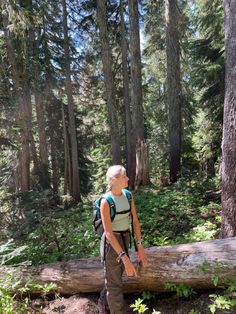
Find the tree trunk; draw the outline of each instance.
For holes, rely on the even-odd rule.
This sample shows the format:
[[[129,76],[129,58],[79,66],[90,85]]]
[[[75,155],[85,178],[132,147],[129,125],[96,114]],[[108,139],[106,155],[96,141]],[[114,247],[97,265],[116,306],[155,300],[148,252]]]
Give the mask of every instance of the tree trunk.
[[[118,130],[119,130],[117,117],[116,102],[116,92],[114,82],[114,78],[112,68],[112,56],[111,49],[109,45],[109,41],[107,28],[106,9],[106,0],[97,0],[97,20],[99,29],[99,33],[101,45],[101,50],[104,78],[105,86],[106,90],[107,104],[109,119],[110,132],[111,136],[112,150],[112,158],[113,164],[121,164],[122,160],[121,156],[121,152],[119,134]]]
[[[173,283],[178,284],[182,283],[187,284],[196,289],[206,289],[215,287],[211,277],[217,274],[219,286],[221,285],[224,279],[235,277],[236,269],[236,238],[229,238],[227,239],[213,240],[196,243],[162,247],[153,247],[146,249],[149,266],[146,268],[138,268],[138,277],[129,278],[124,274],[123,278],[124,292],[130,292],[153,291],[166,291],[165,286],[166,283]],[[1,267],[0,272],[1,278],[6,274],[13,272],[14,277],[20,277],[24,283],[30,279],[35,282],[45,283],[46,282],[54,282],[58,287],[58,291],[63,295],[72,295],[77,293],[92,292],[99,292],[102,288],[104,283],[102,262],[97,257],[43,265],[35,267],[25,267],[19,268]],[[134,261],[137,254],[133,252],[130,257]],[[135,264],[138,267],[137,261]]]
[[[47,102],[47,108],[46,106],[47,112],[48,124],[49,144],[49,148],[51,164],[52,181],[52,185],[54,194],[58,194],[59,185],[60,177],[60,170],[59,153],[61,144],[58,145],[58,133],[59,125],[61,120],[61,116],[57,114],[55,117],[55,113],[60,113],[61,103],[57,100],[53,94],[53,93],[50,94],[48,95]],[[50,89],[49,88],[49,93],[50,93]]]
[[[25,99],[23,89],[21,85],[21,77],[22,71],[19,70],[20,61],[16,62],[15,50],[14,48],[12,35],[9,30],[7,26],[7,22],[4,17],[3,21],[4,27],[4,33],[6,40],[7,53],[9,60],[12,72],[13,88],[13,93],[15,94],[17,101],[19,105],[18,116],[18,122],[21,127],[21,132],[20,136],[21,146],[19,156],[21,157],[19,161],[20,162],[19,171],[21,172],[19,176],[20,178],[20,190],[25,191],[29,190],[30,186],[30,140],[28,132],[26,111],[25,108]]]
[[[235,191],[236,181],[236,107],[236,60],[235,56],[236,46],[236,0],[228,1],[230,0],[224,0],[225,22],[225,34],[226,56],[225,96],[224,107],[223,137],[222,148],[222,218],[221,237],[231,237],[236,236],[236,195]]]
[[[138,140],[137,142],[136,149],[136,171],[135,186],[136,190],[138,186],[142,185],[146,185],[150,184],[149,171],[149,159],[148,148],[147,144],[142,141]]]
[[[141,71],[141,59],[140,42],[139,27],[139,23],[138,0],[128,0],[129,9],[130,31],[130,48],[131,70],[131,101],[132,115],[133,125],[135,132],[136,154],[136,172],[135,185],[136,189],[140,184],[149,184],[149,172],[148,159],[146,160],[141,155],[141,159],[137,160],[137,154],[141,154],[144,152],[140,148],[140,142],[144,145],[144,130],[143,107],[142,78]],[[135,159],[131,161],[135,164]],[[141,162],[145,161],[144,163]]]
[[[70,155],[68,138],[68,134],[66,124],[66,122],[64,110],[64,105],[62,102],[62,115],[63,129],[64,147],[64,195],[67,195],[68,191],[68,184],[69,186],[69,191],[71,188],[70,184],[71,180],[71,173],[70,169],[71,169],[70,165],[71,165],[70,159]]]
[[[30,147],[31,159],[33,163],[34,169],[33,168],[33,173],[38,176],[37,180],[36,181],[40,180],[40,173],[39,160],[35,143],[33,134],[32,121],[32,106],[30,90],[28,86],[29,84],[29,80],[28,73],[25,73],[25,75],[22,74],[22,81],[23,88],[22,86],[23,92],[22,91],[23,97],[23,108],[25,120],[26,130],[25,129],[26,134]]]
[[[178,25],[177,0],[165,0],[166,22],[166,44],[167,66],[167,100],[169,115],[169,162],[170,180],[172,183],[176,182],[180,175],[181,165],[181,96],[180,73],[180,49],[179,38]]]
[[[62,0],[63,12],[63,27],[64,39],[65,61],[66,87],[66,91],[68,104],[69,124],[70,136],[71,151],[72,173],[72,196],[75,204],[81,201],[80,189],[79,182],[79,175],[78,154],[77,139],[76,132],[75,119],[73,107],[73,95],[71,77],[70,61],[69,42],[68,34],[67,17],[67,13],[66,0]]]
[[[35,101],[37,120],[38,127],[39,141],[39,146],[40,164],[39,168],[40,174],[40,182],[43,188],[49,188],[50,186],[50,182],[48,166],[48,155],[47,142],[46,131],[45,110],[45,104],[40,96],[38,91],[36,89],[35,96]]]
[[[48,165],[48,159],[47,148],[46,133],[45,110],[44,102],[43,101],[44,97],[40,88],[41,84],[39,64],[40,62],[39,56],[39,52],[37,48],[37,36],[35,28],[34,14],[32,0],[24,0],[22,2],[27,9],[29,17],[30,23],[28,34],[29,39],[28,44],[29,56],[30,60],[35,60],[31,64],[32,69],[34,73],[34,79],[32,80],[33,92],[35,96],[35,105],[37,121],[38,126],[39,148],[39,158],[38,158],[32,131],[31,132],[31,149],[34,163],[35,173],[39,176],[39,180],[40,184],[43,188],[50,188],[50,183]],[[31,97],[29,94],[30,109],[31,107],[30,117],[29,121],[32,121],[32,112]],[[32,124],[30,129],[32,130]]]
[[[129,87],[130,83],[129,79],[128,58],[128,51],[126,35],[126,30],[124,18],[124,9],[123,0],[120,0],[120,14],[121,22],[120,26],[121,38],[122,60],[123,87],[123,95],[125,111],[126,135],[126,152],[127,172],[129,179],[129,187],[132,191],[135,186],[135,176],[136,172],[135,165],[136,160],[135,157],[135,136],[132,124],[131,110],[130,105],[130,96]]]

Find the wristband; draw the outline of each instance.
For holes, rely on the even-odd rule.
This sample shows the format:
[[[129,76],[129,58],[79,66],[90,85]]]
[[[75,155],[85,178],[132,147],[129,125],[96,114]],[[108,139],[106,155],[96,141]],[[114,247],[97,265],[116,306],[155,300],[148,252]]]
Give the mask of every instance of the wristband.
[[[121,251],[118,255],[116,259],[117,262],[119,263],[122,257],[126,255],[127,254],[123,251]]]
[[[137,245],[142,245],[143,240],[141,239],[137,241]]]

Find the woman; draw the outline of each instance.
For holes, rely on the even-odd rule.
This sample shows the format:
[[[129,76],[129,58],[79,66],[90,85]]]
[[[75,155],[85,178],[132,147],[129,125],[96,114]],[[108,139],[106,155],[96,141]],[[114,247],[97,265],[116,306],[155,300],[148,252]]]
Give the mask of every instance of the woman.
[[[105,287],[101,293],[99,303],[100,313],[105,313],[104,305],[105,293],[111,314],[125,314],[122,286],[122,274],[125,269],[127,276],[137,276],[137,272],[128,255],[128,249],[130,241],[130,224],[132,219],[133,226],[135,237],[137,241],[137,247],[138,259],[142,266],[147,267],[147,258],[142,243],[141,231],[136,212],[135,203],[132,197],[131,202],[131,212],[129,211],[130,205],[123,189],[128,186],[128,179],[125,168],[119,165],[116,165],[109,168],[106,175],[108,186],[107,191],[114,201],[116,208],[116,212],[126,212],[115,216],[114,220],[111,222],[110,213],[110,207],[105,197],[102,199],[100,209],[102,221],[104,229],[104,236],[106,239],[105,243],[106,247],[101,247],[101,252],[106,252],[104,258],[105,282]],[[100,246],[104,245],[103,240]]]

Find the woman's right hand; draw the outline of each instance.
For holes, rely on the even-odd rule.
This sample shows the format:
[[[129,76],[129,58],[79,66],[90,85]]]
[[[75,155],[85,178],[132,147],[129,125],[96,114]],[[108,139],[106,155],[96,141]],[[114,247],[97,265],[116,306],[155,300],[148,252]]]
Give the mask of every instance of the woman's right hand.
[[[122,261],[125,268],[126,275],[129,277],[135,277],[137,276],[137,272],[133,264],[127,255],[126,255],[120,259],[122,260]]]

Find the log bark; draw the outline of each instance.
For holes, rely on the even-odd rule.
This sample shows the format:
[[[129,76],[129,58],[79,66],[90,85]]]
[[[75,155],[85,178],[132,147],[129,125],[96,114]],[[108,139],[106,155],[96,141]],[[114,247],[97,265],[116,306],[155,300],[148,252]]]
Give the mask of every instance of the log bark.
[[[146,269],[140,267],[136,278],[129,278],[125,275],[123,276],[124,292],[159,291],[165,291],[165,284],[169,282],[174,283],[184,283],[190,285],[195,289],[206,289],[214,287],[212,280],[212,275],[217,275],[219,278],[219,284],[226,278],[236,278],[236,238],[228,238],[226,239],[212,240],[195,243],[171,246],[159,247],[153,247],[146,249],[149,265]],[[0,267],[0,276],[12,272],[15,277],[20,277],[23,281],[32,280],[39,283],[54,282],[58,287],[58,291],[63,295],[67,296],[79,293],[97,292],[101,290],[104,281],[103,274],[103,267],[98,257],[43,265],[35,267],[18,268]],[[137,253],[131,252],[131,260],[135,259]]]

